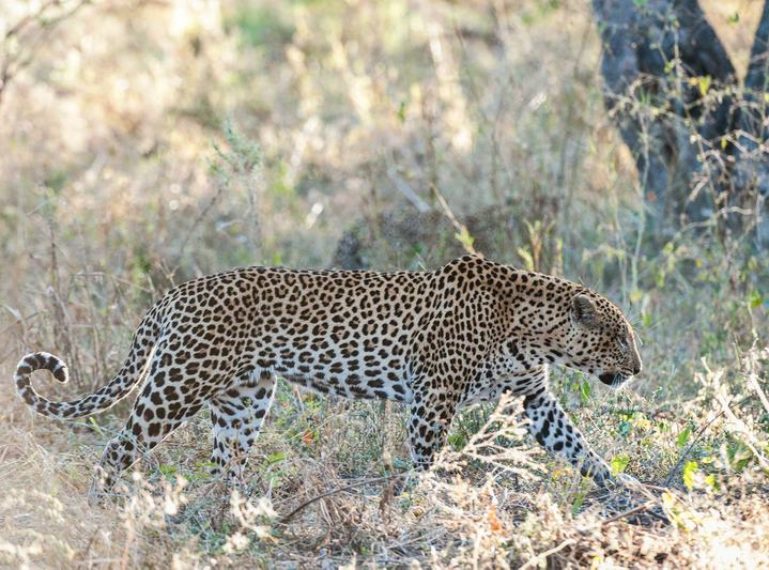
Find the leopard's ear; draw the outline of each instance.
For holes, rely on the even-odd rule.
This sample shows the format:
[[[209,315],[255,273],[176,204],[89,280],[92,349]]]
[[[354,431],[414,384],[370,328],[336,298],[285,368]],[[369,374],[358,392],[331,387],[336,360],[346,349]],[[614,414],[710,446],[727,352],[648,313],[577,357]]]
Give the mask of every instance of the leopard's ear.
[[[577,294],[572,298],[571,307],[572,318],[577,323],[588,328],[595,328],[599,323],[599,318],[598,311],[594,302],[588,295],[582,294]]]

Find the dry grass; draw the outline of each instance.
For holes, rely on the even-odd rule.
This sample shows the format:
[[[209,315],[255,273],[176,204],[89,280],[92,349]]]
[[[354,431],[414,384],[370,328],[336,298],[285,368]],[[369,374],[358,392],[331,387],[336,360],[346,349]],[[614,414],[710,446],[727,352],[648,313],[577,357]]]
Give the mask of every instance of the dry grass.
[[[333,2],[121,1],[88,3],[55,26],[33,27],[0,45],[0,63],[24,61],[0,98],[0,374],[8,380],[0,399],[0,567],[333,567],[339,565],[469,567],[642,567],[755,568],[769,565],[769,512],[767,371],[769,367],[769,262],[733,236],[721,239],[683,229],[659,249],[644,233],[642,209],[631,163],[603,111],[597,66],[599,47],[588,9],[582,2]],[[441,211],[431,187],[438,188],[462,224],[491,209],[510,213],[497,235],[484,236],[485,253],[501,261],[559,273],[600,289],[628,309],[642,338],[646,373],[628,389],[615,394],[568,370],[554,374],[555,389],[592,444],[615,465],[649,484],[644,491],[599,494],[569,468],[534,450],[514,422],[477,406],[458,417],[439,467],[404,483],[403,414],[396,406],[321,400],[283,386],[252,458],[247,488],[237,496],[203,474],[209,454],[208,417],[198,417],[147,458],[125,498],[96,509],[85,501],[92,465],[128,413],[130,401],[91,421],[59,423],[32,416],[10,387],[13,366],[27,350],[59,352],[75,375],[63,388],[40,378],[41,391],[54,398],[74,397],[104,383],[121,362],[134,326],[150,303],[175,282],[236,265],[267,262],[320,268],[330,262],[338,238],[354,221],[395,211],[407,218],[421,207]],[[429,268],[445,260],[455,229],[446,223],[436,247],[393,235],[368,245],[379,267]],[[709,2],[714,23],[736,60],[744,63],[757,16],[754,2]],[[0,36],[26,13],[30,4],[11,1],[0,6]],[[61,0],[50,17],[79,6],[77,1]]]

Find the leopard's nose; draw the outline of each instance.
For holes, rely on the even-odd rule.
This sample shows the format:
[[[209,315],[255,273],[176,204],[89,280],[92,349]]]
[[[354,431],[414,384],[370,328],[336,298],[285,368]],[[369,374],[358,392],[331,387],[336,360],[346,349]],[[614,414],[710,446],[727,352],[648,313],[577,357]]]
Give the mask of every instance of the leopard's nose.
[[[637,375],[641,373],[642,369],[642,366],[640,362],[634,364],[632,371],[633,373],[633,375]]]

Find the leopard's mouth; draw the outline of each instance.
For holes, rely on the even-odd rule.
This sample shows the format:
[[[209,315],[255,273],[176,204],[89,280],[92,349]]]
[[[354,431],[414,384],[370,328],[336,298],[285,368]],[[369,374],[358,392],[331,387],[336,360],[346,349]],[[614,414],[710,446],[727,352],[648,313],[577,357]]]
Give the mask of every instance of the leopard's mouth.
[[[611,387],[616,388],[626,382],[631,376],[616,372],[608,372],[599,375],[599,380],[603,383]]]

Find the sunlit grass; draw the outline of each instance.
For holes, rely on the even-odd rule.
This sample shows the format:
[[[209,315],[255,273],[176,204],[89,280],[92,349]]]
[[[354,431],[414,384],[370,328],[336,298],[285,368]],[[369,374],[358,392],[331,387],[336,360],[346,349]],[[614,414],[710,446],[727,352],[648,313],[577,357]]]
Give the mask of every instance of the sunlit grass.
[[[0,397],[0,564],[15,567],[176,567],[375,564],[470,567],[556,565],[714,567],[768,565],[767,450],[769,412],[762,401],[767,391],[769,262],[738,239],[686,230],[659,243],[647,235],[631,160],[604,112],[598,70],[599,46],[587,4],[568,2],[210,2],[92,4],[44,34],[24,69],[9,82],[0,101],[0,371],[7,381]],[[62,423],[32,416],[13,391],[10,379],[18,358],[32,349],[58,352],[74,372],[65,388],[37,377],[41,391],[54,398],[75,397],[105,383],[120,364],[140,316],[167,288],[191,277],[253,262],[320,268],[330,265],[340,236],[355,225],[366,230],[359,246],[369,264],[379,269],[436,267],[470,243],[497,260],[566,276],[600,290],[627,309],[641,338],[646,372],[627,389],[613,393],[579,374],[561,370],[553,374],[554,389],[587,438],[614,467],[649,483],[646,509],[629,514],[621,493],[600,494],[571,469],[538,452],[510,423],[498,464],[483,454],[500,441],[482,439],[492,409],[477,406],[457,417],[439,470],[403,483],[398,477],[409,465],[404,444],[404,411],[395,405],[337,401],[299,394],[284,382],[250,462],[247,485],[237,496],[206,474],[210,448],[209,418],[202,413],[149,456],[124,497],[97,509],[86,504],[92,466],[128,414],[130,401],[91,421]],[[756,17],[752,3],[709,3],[706,7],[736,61],[745,61]],[[6,2],[0,14],[12,22],[30,8],[27,2]],[[430,187],[437,188],[468,233],[457,232]]]

